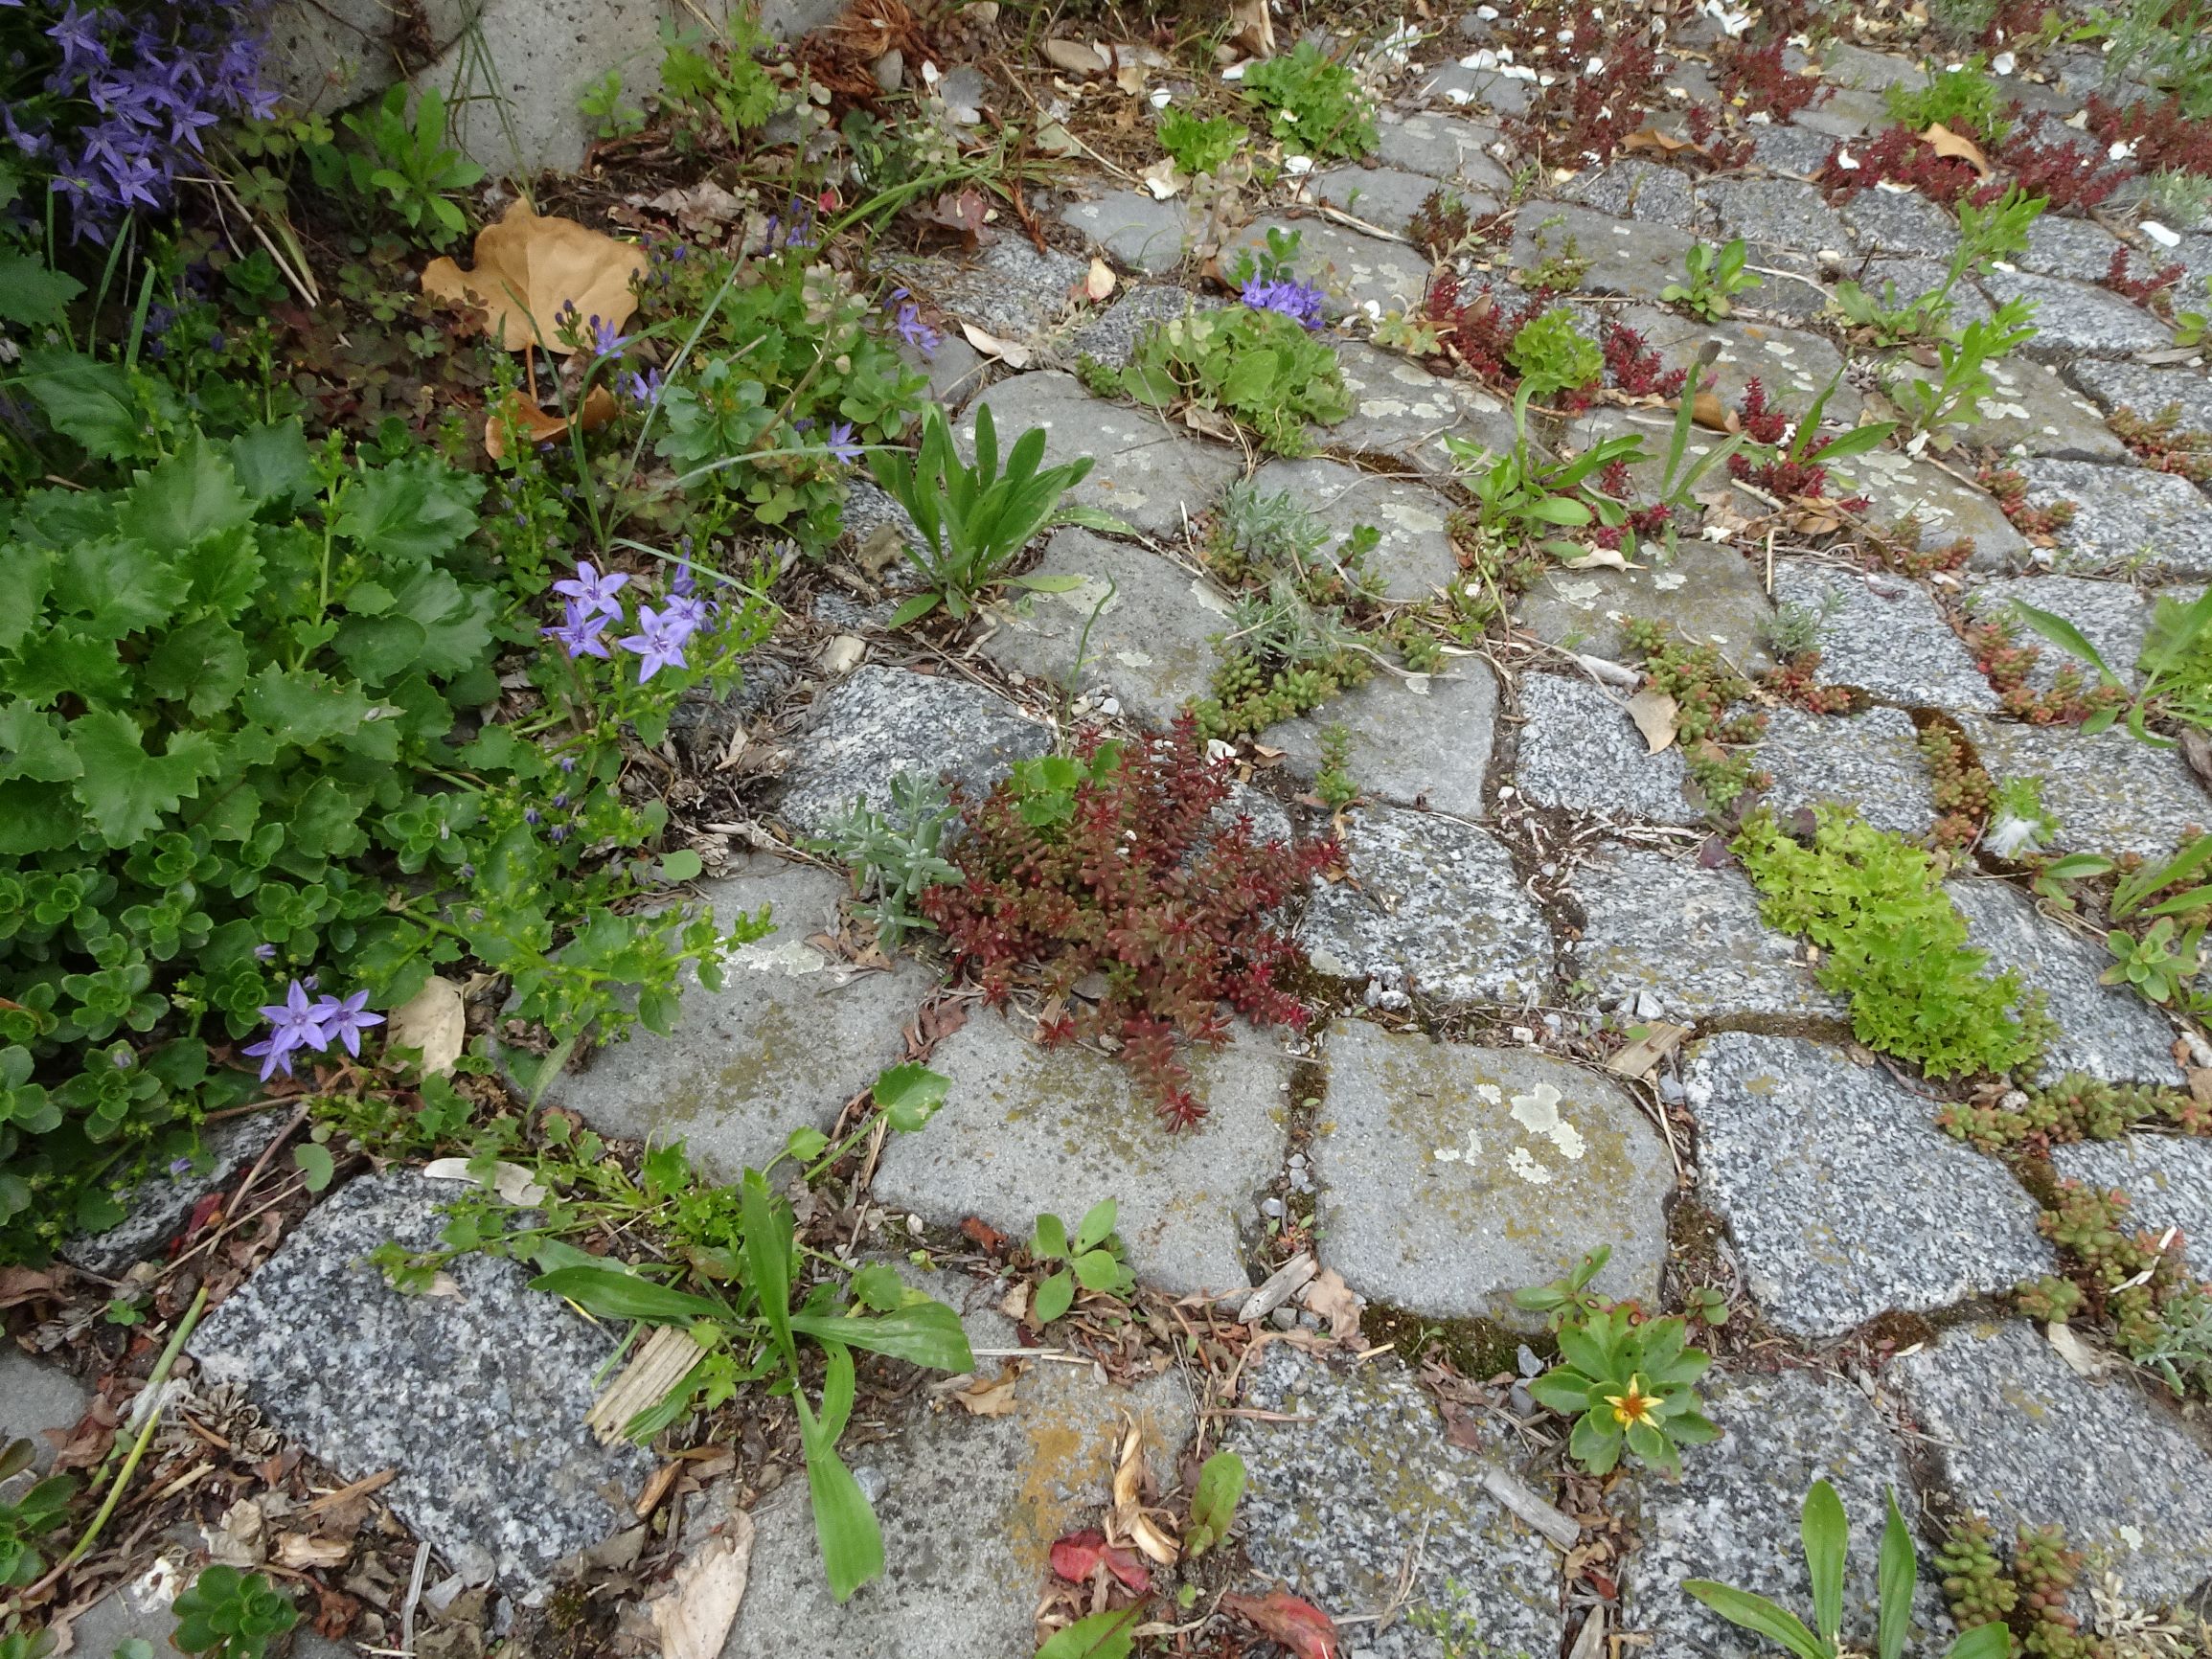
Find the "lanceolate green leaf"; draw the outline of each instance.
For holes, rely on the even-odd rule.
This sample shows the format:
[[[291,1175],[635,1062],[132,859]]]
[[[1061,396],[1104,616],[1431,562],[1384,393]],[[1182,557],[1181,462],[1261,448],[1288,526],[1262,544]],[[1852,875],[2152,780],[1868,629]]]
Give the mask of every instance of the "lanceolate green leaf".
[[[1892,1490],[1886,1494],[1886,1518],[1881,1540],[1878,1566],[1878,1629],[1877,1659],[1900,1659],[1912,1619],[1913,1593],[1917,1576],[1917,1561],[1913,1543]]]
[[[2068,652],[2094,667],[2105,683],[2117,684],[2117,678],[2098,650],[2075,625],[2064,618],[2016,599],[2012,605],[2019,620],[2035,631]]]
[[[1849,1534],[1844,1510],[1832,1485],[1824,1480],[1814,1482],[1803,1502],[1800,1537],[1809,1571],[1816,1632],[1824,1644],[1834,1648],[1840,1630],[1844,1571]]]
[[[532,1281],[530,1287],[564,1297],[589,1312],[605,1318],[641,1320],[660,1324],[686,1324],[698,1319],[730,1320],[732,1312],[719,1303],[675,1289],[619,1267],[570,1266],[543,1274]]]
[[[832,1343],[876,1352],[922,1366],[953,1373],[969,1371],[974,1364],[968,1338],[953,1308],[932,1300],[883,1314],[834,1316],[793,1312],[789,1317],[790,1329],[826,1344]]]
[[[1682,1589],[1734,1625],[1779,1643],[1798,1659],[1835,1659],[1834,1651],[1819,1642],[1797,1617],[1766,1599],[1712,1580],[1691,1579],[1683,1581]]]

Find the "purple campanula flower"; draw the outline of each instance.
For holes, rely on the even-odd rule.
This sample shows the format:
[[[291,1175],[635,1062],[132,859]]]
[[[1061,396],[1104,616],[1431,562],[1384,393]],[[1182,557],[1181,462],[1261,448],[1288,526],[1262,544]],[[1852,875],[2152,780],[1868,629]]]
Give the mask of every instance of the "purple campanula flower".
[[[610,661],[610,653],[602,636],[606,625],[620,617],[619,608],[609,611],[587,611],[572,599],[564,605],[564,621],[561,625],[541,629],[541,636],[554,639],[565,648],[571,661],[586,654]]]
[[[1245,284],[1241,295],[1243,304],[1254,308],[1271,310],[1289,317],[1311,331],[1323,328],[1322,308],[1324,297],[1320,289],[1289,279],[1270,281],[1254,278]]]
[[[708,625],[713,617],[714,607],[712,602],[695,595],[672,594],[664,609],[664,616],[677,619],[684,626],[687,634]]]
[[[860,459],[865,447],[855,441],[855,427],[851,421],[839,421],[832,423],[827,444],[830,454],[839,462],[849,465]]]
[[[896,307],[893,327],[900,338],[918,351],[926,358],[931,357],[942,343],[942,334],[921,319],[919,307],[905,287],[893,289],[888,304]]]
[[[316,1006],[316,1011],[323,1018],[326,1043],[332,1039],[341,1040],[350,1056],[359,1057],[359,1034],[361,1031],[385,1023],[384,1016],[364,1011],[368,990],[356,991],[342,999],[329,995],[323,996]]]
[[[173,1177],[181,1177],[192,1169],[192,1159],[187,1156],[181,1156],[170,1162],[169,1172]],[[20,0],[0,0],[0,4],[20,3]]]
[[[619,334],[615,324],[595,314],[589,318],[590,338],[595,356],[602,358],[615,355],[629,344],[634,337]]]
[[[552,797],[551,804],[556,809],[565,809],[569,805],[569,796],[564,792],[559,792]]]
[[[254,955],[261,961],[267,962],[275,960],[279,948],[272,943],[264,942],[254,946]]]
[[[562,756],[559,762],[559,769],[564,773],[572,773],[576,770],[577,762],[573,756]]]
[[[549,832],[549,839],[556,845],[565,842],[570,833],[569,828],[563,824],[553,828]]]
[[[582,560],[577,563],[575,577],[554,582],[554,591],[573,599],[588,614],[620,615],[622,603],[615,596],[631,580],[627,574],[616,572],[601,573],[591,561]]]
[[[697,625],[672,606],[662,612],[642,603],[638,610],[638,633],[617,641],[621,648],[640,655],[639,684],[649,680],[662,668],[688,669],[683,648]]]
[[[98,11],[82,12],[72,0],[61,18],[44,33],[60,45],[62,53],[62,68],[65,73],[77,71],[84,58],[103,67],[109,60],[107,50],[98,32]]]
[[[536,807],[526,809],[522,816],[525,823],[534,828],[542,823],[542,815]]]
[[[291,1054],[300,1048],[326,1049],[329,1040],[319,1005],[310,1004],[306,985],[294,978],[282,1004],[262,1006],[259,1011],[271,1022],[269,1035],[242,1052],[263,1059],[261,1077],[265,1081],[278,1071],[292,1076]]]
[[[689,598],[696,592],[696,571],[687,557],[678,563],[672,580],[670,591],[676,598]]]
[[[650,367],[642,372],[632,371],[622,375],[618,382],[620,389],[626,397],[638,405],[650,408],[657,403],[664,390],[664,379],[660,368]]]

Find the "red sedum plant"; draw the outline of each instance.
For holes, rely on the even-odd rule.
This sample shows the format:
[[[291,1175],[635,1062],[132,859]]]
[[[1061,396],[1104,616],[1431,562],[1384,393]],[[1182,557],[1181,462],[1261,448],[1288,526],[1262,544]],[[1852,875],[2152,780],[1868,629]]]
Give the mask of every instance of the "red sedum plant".
[[[1212,816],[1229,794],[1228,761],[1209,761],[1192,716],[1184,715],[1171,732],[1129,745],[1103,766],[1095,733],[1083,739],[1071,792],[1049,810],[1017,779],[1003,782],[968,813],[964,836],[949,852],[965,882],[927,889],[919,905],[945,934],[956,971],[970,976],[992,1005],[1002,1007],[1019,983],[1072,1010],[1047,1025],[1046,1042],[1095,1036],[1114,1038],[1171,1129],[1194,1125],[1205,1114],[1179,1049],[1186,1042],[1225,1043],[1231,1009],[1259,1024],[1304,1028],[1309,1012],[1277,978],[1299,959],[1295,945],[1270,920],[1334,855],[1333,842],[1257,841],[1245,818],[1223,827]],[[1094,971],[1104,976],[1106,991],[1094,1007],[1073,990]]]

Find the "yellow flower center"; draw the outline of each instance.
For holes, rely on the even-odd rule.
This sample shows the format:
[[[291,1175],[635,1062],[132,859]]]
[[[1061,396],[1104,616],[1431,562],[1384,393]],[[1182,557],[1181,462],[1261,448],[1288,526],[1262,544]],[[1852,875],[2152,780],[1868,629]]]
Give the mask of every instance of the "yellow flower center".
[[[1639,1423],[1655,1424],[1658,1397],[1644,1393],[1642,1386],[1642,1377],[1632,1375],[1625,1394],[1605,1396],[1606,1402],[1611,1407],[1616,1422],[1624,1428]]]

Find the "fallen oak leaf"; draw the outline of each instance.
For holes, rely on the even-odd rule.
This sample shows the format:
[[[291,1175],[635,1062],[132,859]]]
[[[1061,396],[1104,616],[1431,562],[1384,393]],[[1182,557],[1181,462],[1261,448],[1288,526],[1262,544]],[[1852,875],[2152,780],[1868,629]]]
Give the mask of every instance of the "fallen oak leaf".
[[[969,342],[979,353],[1004,362],[1011,368],[1018,370],[1027,367],[1031,359],[1030,348],[1015,342],[1000,339],[971,323],[962,323],[962,332]]]
[[[1083,286],[1083,296],[1094,303],[1104,302],[1114,292],[1117,282],[1115,274],[1103,260],[1094,256]]]
[[[1940,123],[1932,123],[1927,128],[1918,135],[1938,156],[1965,160],[1984,178],[1990,177],[1995,170],[1983,151],[1973,140],[1952,131]]]
[[[715,1659],[722,1650],[745,1593],[756,1528],[748,1513],[734,1511],[720,1535],[709,1539],[693,1557],[676,1567],[672,1592],[648,1604],[652,1623],[659,1637],[663,1659]]]
[[[467,1019],[462,988],[449,979],[433,975],[414,997],[391,1011],[384,1032],[384,1053],[387,1057],[402,1048],[419,1051],[422,1075],[443,1075],[451,1071],[466,1044]]]
[[[1672,695],[1647,687],[1629,699],[1624,708],[1646,739],[1649,753],[1657,753],[1674,744],[1677,732],[1678,704]]]
[[[1232,1594],[1223,1596],[1219,1605],[1282,1646],[1298,1659],[1338,1659],[1338,1636],[1332,1620],[1309,1602],[1279,1589],[1260,1598]]]
[[[549,411],[529,400],[518,389],[506,393],[504,406],[496,405],[487,412],[483,441],[488,456],[496,461],[508,460],[510,428],[531,448],[565,434],[573,426],[586,433],[604,428],[614,419],[618,407],[613,395],[605,386],[594,386],[587,392],[580,408],[566,415]]]
[[[519,196],[500,221],[483,228],[474,241],[474,267],[465,273],[449,256],[431,261],[420,278],[422,293],[478,310],[486,332],[508,351],[520,352],[533,345],[569,352],[590,344],[588,336],[575,347],[543,337],[538,329],[557,330],[559,313],[572,306],[579,320],[596,317],[611,329],[619,329],[634,312],[637,302],[631,284],[647,269],[644,250],[566,218],[539,216]]]
[[[1053,1573],[1071,1583],[1088,1583],[1096,1570],[1102,1566],[1129,1590],[1140,1595],[1150,1591],[1150,1572],[1130,1551],[1107,1543],[1102,1534],[1093,1529],[1067,1535],[1053,1544],[1048,1557]]]
[[[1706,147],[1689,139],[1669,134],[1646,126],[1630,134],[1621,142],[1620,148],[1629,151],[1649,150],[1664,155],[1687,150],[1710,159],[1711,152]]]
[[[1705,428],[1725,433],[1734,433],[1742,430],[1741,419],[1737,412],[1728,408],[1716,394],[1709,391],[1699,391],[1693,398],[1693,419],[1695,423]]]
[[[1007,1361],[996,1378],[977,1377],[967,1386],[954,1392],[950,1397],[971,1415],[987,1418],[1009,1416],[1015,1408],[1015,1390],[1021,1374],[1018,1365]]]
[[[1323,1268],[1300,1291],[1297,1298],[1305,1307],[1329,1320],[1331,1339],[1340,1342],[1358,1340],[1364,1303],[1334,1269]]]
[[[1632,568],[1624,555],[1617,549],[1598,546],[1575,557],[1561,560],[1561,568],[1577,571],[1594,568],[1610,568],[1626,572]]]

